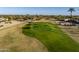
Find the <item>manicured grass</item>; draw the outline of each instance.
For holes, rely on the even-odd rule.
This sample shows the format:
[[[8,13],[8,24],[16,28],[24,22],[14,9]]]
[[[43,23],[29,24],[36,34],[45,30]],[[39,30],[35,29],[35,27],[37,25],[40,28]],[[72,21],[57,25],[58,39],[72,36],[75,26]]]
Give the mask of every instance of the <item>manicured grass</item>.
[[[53,52],[57,51],[61,52],[59,51],[64,52],[68,51],[72,52],[70,51],[76,52],[74,51],[79,51],[79,44],[73,40],[66,34],[62,31],[61,30],[58,26],[50,23],[46,23],[43,22],[39,23],[33,23],[30,29],[25,28],[28,26],[26,24],[23,28],[23,33],[26,35],[37,38],[40,42],[41,42],[47,47],[48,51],[55,51]]]

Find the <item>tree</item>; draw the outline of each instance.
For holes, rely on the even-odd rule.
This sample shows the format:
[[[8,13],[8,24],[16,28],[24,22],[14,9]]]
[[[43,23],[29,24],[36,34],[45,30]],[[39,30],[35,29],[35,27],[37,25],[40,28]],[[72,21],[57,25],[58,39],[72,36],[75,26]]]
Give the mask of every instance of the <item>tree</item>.
[[[73,12],[75,12],[75,9],[73,8],[69,8],[68,12],[70,12],[70,17],[71,21],[73,17]]]

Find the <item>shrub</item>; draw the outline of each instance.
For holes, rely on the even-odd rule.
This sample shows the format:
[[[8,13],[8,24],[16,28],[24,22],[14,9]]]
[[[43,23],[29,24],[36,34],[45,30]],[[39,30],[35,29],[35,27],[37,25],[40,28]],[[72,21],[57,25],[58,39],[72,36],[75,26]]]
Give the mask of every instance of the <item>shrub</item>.
[[[27,24],[22,28],[25,29],[30,29],[31,28],[31,24]]]

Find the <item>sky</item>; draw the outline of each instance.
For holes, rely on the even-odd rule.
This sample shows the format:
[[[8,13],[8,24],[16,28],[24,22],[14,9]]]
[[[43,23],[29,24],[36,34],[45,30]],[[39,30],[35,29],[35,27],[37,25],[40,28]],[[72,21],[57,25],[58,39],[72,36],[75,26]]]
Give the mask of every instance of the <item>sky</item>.
[[[0,15],[24,15],[29,14],[34,15],[38,14],[36,15],[69,15],[68,9],[70,8],[68,7],[0,7]],[[77,11],[73,12],[74,15],[79,15],[79,7],[77,7],[73,8]]]

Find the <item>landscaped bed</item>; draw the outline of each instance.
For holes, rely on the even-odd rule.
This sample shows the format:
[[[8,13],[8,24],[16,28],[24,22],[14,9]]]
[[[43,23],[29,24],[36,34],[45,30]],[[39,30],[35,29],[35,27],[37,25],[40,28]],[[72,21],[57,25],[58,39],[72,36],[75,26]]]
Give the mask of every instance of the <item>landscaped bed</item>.
[[[38,22],[40,23],[36,22],[38,23],[32,23],[31,28],[26,28],[28,27],[27,23],[22,29],[23,29],[23,33],[26,35],[37,38],[39,41],[40,41],[47,47],[48,51],[55,51],[53,52],[57,51],[61,52],[59,51],[64,52],[68,51],[72,52],[70,51],[76,52],[74,51],[79,51],[79,44],[73,40],[71,39],[73,38],[71,38],[66,34],[62,31],[61,30],[58,26],[50,23]]]

